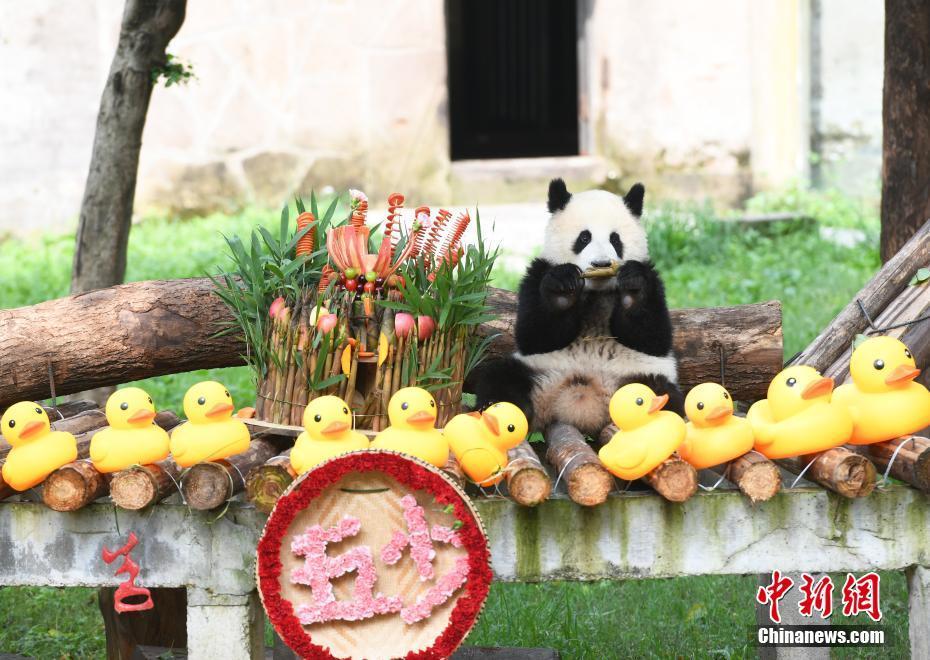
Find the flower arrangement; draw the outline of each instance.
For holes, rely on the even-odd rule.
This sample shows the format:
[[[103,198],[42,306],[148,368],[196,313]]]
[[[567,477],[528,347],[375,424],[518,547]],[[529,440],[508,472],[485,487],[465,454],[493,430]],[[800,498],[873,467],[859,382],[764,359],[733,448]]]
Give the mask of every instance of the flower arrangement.
[[[350,403],[356,415],[356,426],[377,431],[387,426],[386,408],[391,395],[402,387],[419,386],[432,391],[439,408],[439,426],[459,411],[464,378],[481,360],[491,340],[476,333],[477,325],[492,319],[486,298],[497,250],[485,248],[478,220],[476,243],[463,246],[462,239],[472,220],[467,211],[456,216],[442,208],[434,216],[428,207],[417,207],[412,218],[404,219],[404,196],[396,193],[388,197],[389,211],[383,223],[368,225],[368,199],[360,191],[349,191],[348,212],[339,213],[340,199],[334,199],[322,213],[312,193],[308,210],[301,199],[296,200],[297,219],[292,225],[288,205],[283,209],[277,236],[262,226],[252,232],[248,247],[237,236],[226,238],[234,267],[214,277],[217,293],[233,313],[233,320],[221,332],[240,332],[245,340],[247,363],[253,368],[257,386],[256,417],[276,423],[299,425],[307,402],[320,395],[335,394]]]

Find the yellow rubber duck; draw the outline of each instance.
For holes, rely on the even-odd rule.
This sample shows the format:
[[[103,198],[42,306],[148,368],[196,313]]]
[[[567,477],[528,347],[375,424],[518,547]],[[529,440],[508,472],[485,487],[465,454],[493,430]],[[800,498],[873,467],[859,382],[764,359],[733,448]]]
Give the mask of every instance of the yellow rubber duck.
[[[411,455],[441,468],[447,464],[449,452],[448,442],[441,432],[433,427],[437,417],[435,400],[429,392],[420,388],[408,387],[399,390],[391,397],[388,407],[389,427],[379,433],[371,443],[371,448],[397,451]]]
[[[635,480],[647,474],[674,453],[684,440],[686,431],[684,420],[675,413],[662,410],[669,398],[666,393],[658,397],[650,387],[639,383],[631,383],[620,388],[612,397],[609,404],[609,415],[620,430],[599,452],[600,461],[613,475],[626,480]]]
[[[156,412],[152,399],[144,390],[136,387],[129,387],[115,391],[108,399],[105,409],[108,426],[94,435],[91,441],[89,453],[91,461],[98,471],[105,473],[116,472],[137,464],[142,465],[150,464],[167,458],[169,454],[169,437],[167,432],[154,423]]]
[[[369,441],[366,436],[352,429],[352,415],[346,403],[337,396],[323,396],[312,400],[305,409],[303,416],[304,431],[299,435],[291,452],[291,465],[297,473],[301,474],[330,458],[353,451],[369,449]]]
[[[183,408],[188,421],[174,429],[170,438],[170,449],[175,462],[182,467],[189,467],[200,462],[217,460],[246,451],[249,447],[250,441],[249,431],[243,422],[231,417],[234,408],[231,396],[226,388],[220,383],[213,381],[203,381],[192,386],[185,395],[183,402]]]
[[[23,491],[39,484],[50,474],[62,466],[77,459],[77,449],[75,437],[71,433],[60,431],[52,431],[48,416],[41,406],[33,402],[20,402],[9,407],[0,420],[0,427],[4,437],[11,447],[2,469],[3,480],[17,491]]]
[[[853,427],[852,417],[846,407],[830,401],[834,383],[832,379],[823,377],[812,367],[800,365],[783,369],[769,385],[766,399],[756,402],[747,413],[755,437],[754,448],[768,458],[775,459],[791,457],[820,452],[843,444],[849,440]]]
[[[498,402],[483,411],[457,415],[448,422],[443,431],[450,448],[466,475],[478,485],[489,486],[500,482],[503,477],[502,471],[508,463],[507,451],[519,445],[526,437],[528,430],[528,421],[523,412],[514,404],[507,402]]]
[[[733,402],[727,390],[717,383],[702,383],[693,388],[688,394],[685,400],[685,409],[688,419],[685,440],[678,449],[680,456],[698,470],[730,461],[752,450],[754,439],[751,425],[746,419],[734,416]]]
[[[854,349],[850,363],[851,382],[837,387],[833,395],[834,402],[848,407],[854,421],[854,428],[850,443],[864,445],[913,434],[930,425],[930,392],[922,385],[913,381],[921,372],[907,346],[896,338],[886,336],[871,337]]]

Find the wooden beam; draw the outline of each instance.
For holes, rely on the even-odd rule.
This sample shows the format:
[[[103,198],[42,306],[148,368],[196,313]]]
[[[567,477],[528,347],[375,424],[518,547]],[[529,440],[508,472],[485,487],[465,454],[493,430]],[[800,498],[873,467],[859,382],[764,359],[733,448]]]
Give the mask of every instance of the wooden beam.
[[[796,475],[801,475],[809,481],[820,485],[848,498],[860,498],[869,495],[874,489],[876,482],[876,468],[865,456],[843,447],[836,447],[822,453],[794,458],[780,459],[775,462]]]
[[[546,500],[550,495],[552,487],[552,482],[545,468],[530,443],[524,440],[521,444],[508,452],[509,461],[505,477],[509,494],[517,504],[525,506],[535,506]]]
[[[547,443],[546,459],[553,467],[558,476],[557,480],[565,483],[569,497],[581,506],[595,506],[603,503],[614,486],[614,478],[602,465],[596,452],[590,447],[581,433],[571,425],[556,422],[546,429],[545,436]]]
[[[22,399],[44,399],[50,395],[48,367],[52,368],[57,393],[62,395],[176,372],[242,364],[245,347],[236,334],[215,335],[232,318],[207,278],[130,283],[16,309],[0,310],[0,404],[0,408]],[[735,398],[749,400],[760,398],[782,363],[781,307],[777,301],[733,307],[671,311],[676,333],[675,348],[680,357],[680,380],[686,388],[707,380],[720,380],[722,350],[725,382]],[[508,353],[514,349],[512,330],[517,302],[514,293],[492,288],[490,302],[500,319],[481,328],[486,333],[504,332],[492,345],[492,353]]]

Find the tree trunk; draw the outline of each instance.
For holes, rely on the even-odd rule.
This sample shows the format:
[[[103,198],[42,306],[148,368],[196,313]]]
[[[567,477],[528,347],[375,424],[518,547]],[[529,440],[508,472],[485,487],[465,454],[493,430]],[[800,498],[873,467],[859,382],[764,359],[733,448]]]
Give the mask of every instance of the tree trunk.
[[[100,103],[90,167],[81,207],[73,266],[71,291],[77,293],[121,283],[125,273],[126,257],[143,129],[153,87],[153,71],[166,63],[166,46],[182,26],[187,0],[126,0],[118,43]]]
[[[183,371],[242,364],[246,350],[238,333],[215,336],[232,318],[207,278],[132,283],[11,310],[0,310],[0,408],[23,398],[40,400],[49,396],[49,364],[52,368],[58,395]],[[782,367],[781,309],[777,301],[736,307],[672,310],[676,350],[680,360],[679,377],[683,390],[706,380],[718,381],[723,367],[725,385],[736,400],[753,400],[764,397],[769,382]],[[516,294],[491,288],[491,298],[501,319],[480,327],[480,332],[499,332],[514,323]],[[492,343],[491,354],[499,354],[514,350],[513,338],[504,334]]]
[[[930,97],[930,4],[923,0],[885,0],[885,44],[883,106],[883,153],[881,219],[881,256],[883,261],[889,260],[930,217]]]

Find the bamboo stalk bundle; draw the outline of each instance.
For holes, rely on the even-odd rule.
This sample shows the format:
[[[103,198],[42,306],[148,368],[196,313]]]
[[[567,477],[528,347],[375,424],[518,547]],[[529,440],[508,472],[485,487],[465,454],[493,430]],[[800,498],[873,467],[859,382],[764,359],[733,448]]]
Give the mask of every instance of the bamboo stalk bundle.
[[[727,479],[736,485],[743,494],[747,496],[752,504],[766,501],[770,499],[781,490],[782,484],[781,474],[777,466],[770,460],[758,452],[752,451],[735,459],[717,470],[718,474],[725,474]]]
[[[75,511],[95,500],[108,494],[111,477],[99,472],[88,459],[91,440],[102,427],[75,436],[78,450],[78,460],[64,465],[46,478],[43,488],[43,500],[47,506],[58,511]],[[161,411],[156,416],[154,422],[165,430],[169,430],[180,423],[178,416],[171,411]]]
[[[524,506],[535,506],[548,499],[552,488],[552,482],[545,468],[530,443],[525,440],[522,443],[508,452],[509,461],[506,471],[506,480],[509,493],[516,502]]]
[[[245,475],[278,453],[278,447],[270,439],[263,437],[254,437],[247,451],[218,461],[198,463],[187,470],[181,480],[181,488],[184,501],[194,510],[209,510],[217,508],[227,502],[231,497],[245,488]]]
[[[565,481],[569,497],[582,506],[593,506],[603,503],[607,498],[614,485],[613,477],[601,464],[598,456],[585,440],[581,433],[571,425],[556,422],[546,429],[545,436],[547,443],[546,460],[553,465],[561,479]]]
[[[876,468],[867,458],[844,447],[837,447],[822,453],[794,458],[777,460],[776,463],[798,476],[807,468],[804,478],[831,490],[847,498],[864,497],[870,494],[876,485]]]
[[[246,481],[246,489],[247,499],[259,510],[265,513],[270,513],[278,499],[297,476],[290,462],[291,449],[273,456],[260,465],[255,467],[248,473]]]

